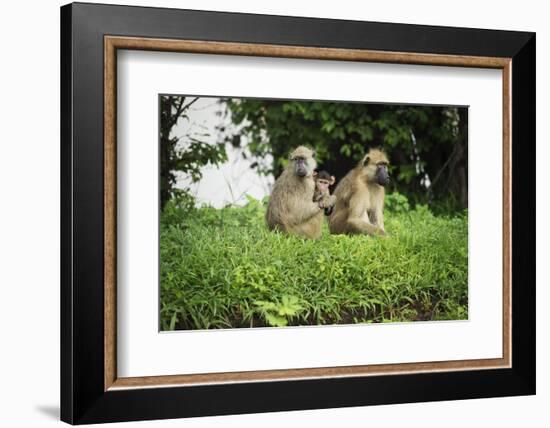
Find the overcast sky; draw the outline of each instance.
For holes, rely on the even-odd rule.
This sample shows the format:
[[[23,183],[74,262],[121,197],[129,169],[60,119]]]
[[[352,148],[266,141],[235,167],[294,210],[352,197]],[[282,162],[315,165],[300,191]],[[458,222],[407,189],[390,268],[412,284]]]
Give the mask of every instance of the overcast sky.
[[[269,194],[270,187],[273,182],[273,178],[258,175],[255,170],[250,168],[251,161],[243,159],[240,153],[240,149],[234,149],[230,143],[226,145],[228,161],[219,166],[207,166],[202,169],[203,177],[199,183],[192,183],[185,174],[178,174],[176,187],[183,188],[189,186],[199,205],[209,204],[217,208],[230,204],[242,205],[246,203],[245,195],[247,194],[259,199]],[[196,134],[209,134],[201,137],[197,139],[212,144],[223,140],[223,136],[215,127],[222,125],[229,129],[237,130],[232,124],[229,117],[225,118],[216,114],[223,109],[219,102],[219,98],[202,97],[190,107],[188,112],[189,120],[180,120],[173,129],[171,134],[179,137]],[[185,144],[186,139],[182,138],[179,144]],[[241,140],[246,146],[246,138]]]

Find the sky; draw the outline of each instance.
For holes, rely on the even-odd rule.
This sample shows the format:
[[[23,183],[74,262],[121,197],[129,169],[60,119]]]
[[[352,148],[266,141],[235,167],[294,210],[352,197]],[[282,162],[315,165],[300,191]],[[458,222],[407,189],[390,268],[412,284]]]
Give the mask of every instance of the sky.
[[[242,205],[246,204],[246,195],[250,195],[257,199],[261,199],[269,194],[274,177],[259,176],[250,166],[253,161],[243,159],[241,155],[241,149],[236,149],[230,144],[225,144],[228,157],[228,161],[219,166],[207,166],[202,168],[203,178],[197,183],[192,183],[185,174],[177,174],[176,187],[181,188],[190,187],[191,192],[195,197],[198,205],[208,204],[215,207],[220,208],[229,204]],[[209,134],[200,138],[202,142],[213,144],[223,140],[223,136],[215,127],[222,125],[231,130],[237,129],[231,122],[230,118],[215,114],[223,109],[219,102],[219,98],[202,97],[189,108],[188,114],[189,120],[179,120],[177,125],[173,129],[171,135],[181,137],[191,133]],[[247,141],[243,136],[242,141],[246,147]],[[185,138],[182,138],[179,144],[185,144]]]

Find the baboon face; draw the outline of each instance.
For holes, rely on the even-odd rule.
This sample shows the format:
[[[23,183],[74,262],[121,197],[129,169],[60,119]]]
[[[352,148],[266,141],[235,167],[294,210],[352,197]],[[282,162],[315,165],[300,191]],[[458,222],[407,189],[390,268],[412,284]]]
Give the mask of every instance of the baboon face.
[[[290,156],[291,166],[294,170],[295,175],[302,178],[312,176],[315,169],[317,165],[314,156],[314,152],[310,149],[306,147],[300,146],[292,152]]]
[[[320,171],[319,173],[315,174],[315,179],[316,187],[317,191],[318,191],[323,194],[329,194],[329,186],[334,184],[335,182],[335,177],[330,175],[328,172],[324,171]]]
[[[380,163],[377,165],[376,176],[376,180],[379,185],[384,186],[388,185],[390,180],[387,167],[387,163],[384,164]]]
[[[388,185],[390,180],[388,170],[388,166],[389,162],[386,156],[381,150],[373,149],[366,155],[363,161],[364,166],[366,171],[367,181],[374,182],[382,186]]]
[[[317,179],[316,182],[316,186],[318,190],[319,191],[323,193],[327,193],[329,190],[330,181],[323,179]]]

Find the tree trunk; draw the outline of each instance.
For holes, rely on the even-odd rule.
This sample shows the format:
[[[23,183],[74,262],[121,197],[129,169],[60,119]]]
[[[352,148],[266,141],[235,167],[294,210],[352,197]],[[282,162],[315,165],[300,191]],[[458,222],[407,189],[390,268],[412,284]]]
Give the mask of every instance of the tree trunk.
[[[170,190],[174,180],[174,176],[171,170],[171,161],[170,157],[172,152],[174,143],[170,138],[170,133],[174,123],[173,113],[172,110],[174,101],[174,97],[166,96],[162,96],[160,99],[160,115],[161,113],[160,127],[160,205],[162,211],[170,197]]]

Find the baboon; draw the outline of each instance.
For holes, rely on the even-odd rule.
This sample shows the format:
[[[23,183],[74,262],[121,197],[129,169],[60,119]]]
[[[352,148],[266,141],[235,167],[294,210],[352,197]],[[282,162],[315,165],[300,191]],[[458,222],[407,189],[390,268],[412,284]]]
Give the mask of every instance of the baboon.
[[[329,205],[324,211],[325,215],[328,216],[332,213],[333,206],[335,202],[335,197],[330,195],[330,191],[329,187],[335,183],[335,177],[331,175],[327,171],[323,170],[317,172],[314,174],[315,184],[315,190],[313,200],[313,202],[317,202],[324,201],[325,205]]]
[[[300,146],[290,153],[290,161],[280,176],[275,181],[269,201],[266,214],[266,221],[270,230],[278,230],[307,238],[315,239],[320,237],[323,220],[323,209],[329,206],[324,201],[312,202],[315,188],[314,171],[316,164],[313,151],[306,147]]]
[[[389,183],[388,166],[388,159],[384,152],[378,149],[371,149],[356,166],[338,184],[334,192],[336,202],[333,212],[329,218],[329,229],[332,234],[354,234],[385,235],[383,212],[385,193],[384,187]]]

